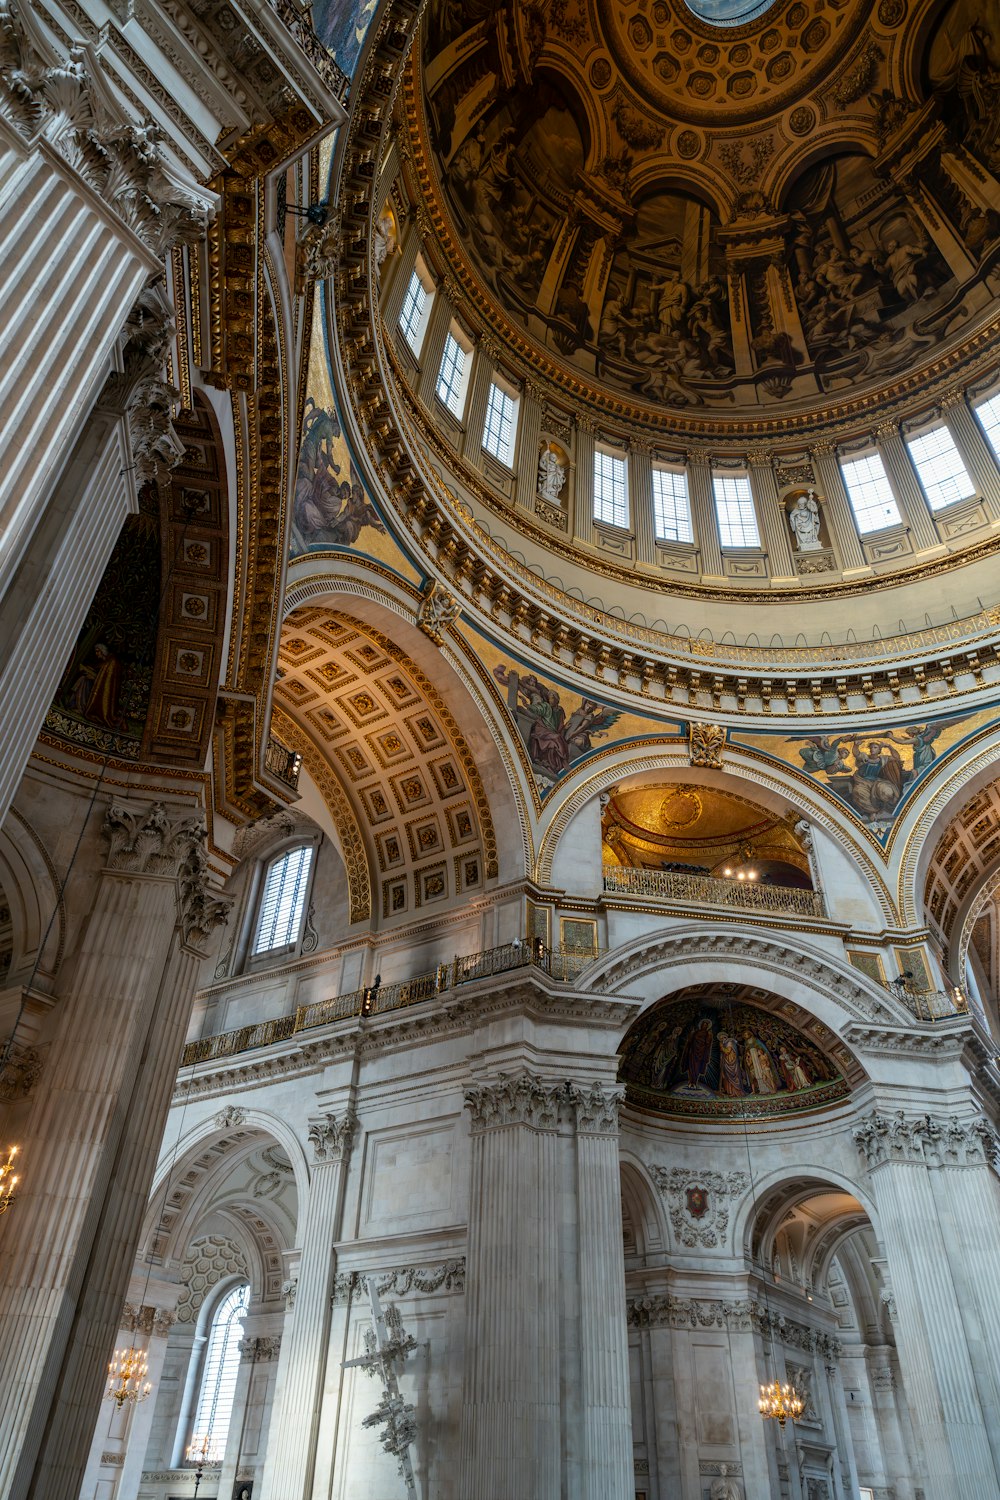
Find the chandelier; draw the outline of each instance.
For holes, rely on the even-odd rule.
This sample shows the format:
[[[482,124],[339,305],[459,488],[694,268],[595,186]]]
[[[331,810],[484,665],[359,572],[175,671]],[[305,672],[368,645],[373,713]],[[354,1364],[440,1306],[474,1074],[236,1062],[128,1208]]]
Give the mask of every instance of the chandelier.
[[[147,1380],[148,1362],[145,1351],[136,1351],[134,1346],[126,1350],[116,1350],[109,1364],[109,1379],[105,1397],[114,1400],[118,1409],[122,1408],[127,1401],[136,1404],[145,1400],[151,1392],[152,1384]]]
[[[0,1164],[0,1215],[2,1215],[15,1200],[15,1189],[19,1179],[16,1175],[12,1175],[13,1161],[19,1148],[12,1145],[8,1150],[7,1159],[5,1163]]]
[[[196,1500],[206,1466],[221,1463],[222,1455],[219,1444],[206,1432],[204,1435],[192,1434],[192,1440],[187,1448],[185,1456],[187,1463],[195,1468],[195,1482],[194,1495]]]
[[[756,867],[752,845],[745,841],[739,847],[737,859],[728,862],[722,872],[724,877],[741,881],[757,881],[760,873]]]
[[[804,1409],[804,1401],[791,1383],[781,1384],[776,1380],[768,1384],[760,1386],[759,1411],[763,1418],[777,1420],[779,1427],[783,1429],[787,1420],[796,1421],[801,1417]]]

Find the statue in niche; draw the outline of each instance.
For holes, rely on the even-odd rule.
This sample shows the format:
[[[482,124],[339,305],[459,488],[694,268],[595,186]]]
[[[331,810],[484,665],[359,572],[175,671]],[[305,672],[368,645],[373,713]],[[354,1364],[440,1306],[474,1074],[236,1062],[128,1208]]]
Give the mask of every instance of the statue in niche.
[[[744,1500],[744,1491],[742,1485],[735,1476],[736,1466],[721,1462],[719,1477],[713,1480],[710,1489],[710,1500]]]
[[[544,443],[540,452],[538,464],[538,497],[561,506],[561,497],[566,481],[566,466],[557,448],[552,443]]]
[[[797,549],[800,553],[822,550],[822,543],[820,539],[820,522],[818,497],[813,489],[798,495],[792,508],[788,514],[789,525],[795,539]]]

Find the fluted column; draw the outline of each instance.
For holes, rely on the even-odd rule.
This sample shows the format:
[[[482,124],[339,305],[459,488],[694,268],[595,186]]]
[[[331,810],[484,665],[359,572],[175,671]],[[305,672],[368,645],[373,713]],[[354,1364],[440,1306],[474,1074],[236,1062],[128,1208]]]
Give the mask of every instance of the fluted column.
[[[790,533],[785,512],[780,500],[770,452],[766,450],[752,450],[748,455],[749,475],[765,547],[768,554],[772,580],[797,578],[791,554]]]
[[[486,412],[490,388],[494,375],[494,365],[480,344],[470,357],[474,360],[471,378],[467,408],[464,422],[465,430],[461,450],[477,467],[482,468],[484,460],[483,441]]]
[[[923,1452],[925,1491],[939,1500],[960,1500],[972,1494],[1000,1493],[1000,1474],[991,1447],[981,1388],[973,1362],[956,1274],[955,1210],[950,1211],[945,1225],[931,1178],[950,1149],[984,1158],[976,1125],[954,1126],[958,1136],[950,1142],[951,1127],[926,1115],[908,1118],[901,1110],[891,1117],[873,1111],[854,1129],[861,1159],[867,1167],[878,1212],[877,1229],[886,1251],[896,1314],[895,1327],[899,1356],[909,1407]],[[994,1302],[999,1293],[995,1282],[983,1295]]]
[[[301,1258],[295,1295],[295,1315],[287,1335],[287,1362],[283,1361],[280,1401],[272,1416],[273,1440],[269,1443],[261,1490],[262,1500],[305,1500],[310,1494],[316,1457],[315,1447],[328,1345],[334,1272],[333,1241],[338,1237],[345,1181],[359,1120],[350,1108],[343,1115],[326,1114],[311,1121],[309,1131],[315,1159],[304,1220]]]
[[[986,440],[978,420],[970,409],[964,394],[958,394],[942,403],[942,413],[956,445],[979,492],[988,515],[995,522],[1000,520],[1000,467]]]
[[[0,1367],[0,1492],[6,1500],[76,1500],[127,1286],[188,1019],[203,940],[228,909],[207,892],[203,824],[199,817],[172,821],[159,803],[146,810],[112,803],[103,822],[109,853],[60,1004],[58,1023],[24,1134],[24,1185],[15,1222],[4,1236],[0,1266],[0,1336],[6,1356]]]
[[[617,1136],[620,1090],[595,1084],[583,1089],[524,1071],[478,1083],[466,1092],[472,1136],[464,1405],[458,1494],[489,1500],[547,1500],[564,1493],[592,1500],[632,1500],[631,1434]],[[571,1284],[561,1273],[567,1256],[578,1268]]]
[[[391,279],[381,302],[383,322],[388,330],[395,330],[402,311],[407,291],[421,246],[418,228],[413,224],[404,239],[399,257],[391,271]]]
[[[721,579],[724,575],[712,481],[712,474],[708,455],[698,452],[691,452],[688,459],[690,491],[695,538],[700,551],[702,576]]]
[[[465,1097],[471,1115],[472,1155],[466,1303],[467,1319],[460,1495],[488,1500],[547,1500],[561,1493],[560,1290],[560,1130],[568,1103],[565,1084],[544,1082],[528,1072],[470,1088]]]
[[[576,480],[573,493],[573,509],[572,524],[575,538],[590,545],[595,544],[594,515],[594,476],[595,428],[593,422],[585,417],[578,419],[575,447]]]
[[[584,1500],[631,1500],[634,1490],[632,1482],[632,1435],[621,1215],[621,1193],[618,1143],[620,1090],[604,1090],[598,1085],[576,1097],[578,1222],[580,1227],[579,1260],[583,1470],[580,1494]]]
[[[810,455],[827,507],[828,524],[832,543],[840,558],[843,572],[848,575],[856,570],[872,572],[863,551],[854,516],[834,448],[825,444],[810,449]]]
[[[918,553],[942,548],[941,542],[925,496],[908,449],[895,422],[888,419],[877,427],[876,438],[885,462],[885,469]]]
[[[538,486],[540,446],[542,423],[542,392],[535,386],[527,382],[523,389],[520,403],[519,426],[514,462],[515,482],[515,499],[517,507],[533,515]],[[562,499],[568,510],[568,496],[564,487]]]
[[[643,441],[635,440],[630,444],[629,465],[629,489],[632,526],[635,538],[635,555],[638,562],[656,564],[656,545],[653,506],[653,471],[651,446]]]
[[[418,385],[418,395],[427,408],[433,408],[438,377],[446,341],[453,315],[453,310],[446,297],[439,294],[432,309],[430,321],[420,354],[421,373]]]

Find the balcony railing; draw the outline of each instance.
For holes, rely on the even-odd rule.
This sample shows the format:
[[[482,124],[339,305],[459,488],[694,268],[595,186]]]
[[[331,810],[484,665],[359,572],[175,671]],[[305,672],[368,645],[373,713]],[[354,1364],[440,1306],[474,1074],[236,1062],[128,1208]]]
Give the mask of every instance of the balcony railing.
[[[606,864],[603,868],[605,892],[661,900],[682,901],[717,907],[825,918],[826,912],[822,892],[806,889],[778,886],[765,883],[661,870],[650,870]]]
[[[273,736],[269,736],[265,749],[265,757],[264,762],[266,770],[293,790],[297,789],[301,763],[301,756],[284,745]]]
[[[354,1017],[382,1014],[416,1004],[467,983],[524,968],[537,968],[559,982],[573,981],[599,954],[592,950],[551,950],[536,940],[518,940],[472,955],[458,957],[430,972],[389,984],[362,988],[346,994],[297,1008],[296,1013],[203,1038],[186,1045],[182,1056],[181,1067],[223,1058],[286,1040],[305,1031]]]
[[[916,1019],[924,1022],[950,1018],[968,1013],[968,1004],[965,996],[959,987],[948,991],[918,989],[903,981],[885,983],[883,987],[908,1007]]]

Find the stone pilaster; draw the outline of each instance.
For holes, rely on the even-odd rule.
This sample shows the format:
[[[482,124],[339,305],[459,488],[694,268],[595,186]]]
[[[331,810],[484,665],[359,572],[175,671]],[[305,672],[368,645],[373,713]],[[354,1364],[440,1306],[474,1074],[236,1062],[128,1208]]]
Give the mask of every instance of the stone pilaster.
[[[655,565],[656,557],[655,527],[653,509],[653,469],[651,448],[645,442],[632,442],[629,456],[629,492],[632,525],[635,537],[637,561]]]
[[[418,385],[418,393],[421,400],[428,409],[433,409],[439,371],[446,341],[453,315],[452,308],[446,297],[440,294],[436,297],[420,354],[421,373]]]
[[[905,521],[911,534],[915,551],[919,553],[940,549],[942,544],[908,449],[895,422],[889,420],[879,425],[875,437],[884,460],[885,470]]]
[[[108,856],[60,1001],[57,1026],[24,1133],[25,1176],[16,1225],[5,1237],[0,1264],[0,1331],[8,1357],[0,1370],[0,1491],[7,1500],[76,1500],[144,1213],[190,1009],[203,940],[229,909],[206,889],[205,829],[200,818],[172,818],[160,803],[147,808],[116,802],[107,809],[103,827]]]
[[[465,421],[465,429],[462,446],[464,455],[480,469],[483,463],[483,441],[485,421],[489,393],[494,374],[493,364],[480,343],[472,354],[473,363]]]
[[[241,1360],[237,1376],[233,1405],[233,1414],[218,1484],[218,1496],[229,1496],[234,1493],[238,1476],[243,1465],[256,1464],[260,1453],[266,1451],[267,1430],[266,1415],[268,1386],[280,1355],[282,1336],[268,1332],[272,1315],[251,1312],[244,1321],[244,1336],[240,1345]],[[247,1451],[248,1430],[256,1434],[252,1450]],[[254,1409],[260,1410],[260,1420],[254,1420]]]
[[[955,1209],[942,1219],[940,1193],[932,1179],[943,1167],[982,1170],[994,1138],[984,1122],[906,1115],[902,1110],[889,1117],[875,1110],[854,1127],[859,1154],[868,1171],[878,1211],[878,1231],[886,1252],[897,1316],[895,1326],[901,1368],[911,1414],[923,1452],[926,1492],[942,1500],[954,1500],[978,1492],[993,1494],[1000,1490],[1000,1477],[990,1443],[988,1422],[963,1315],[959,1262],[966,1249],[956,1235]],[[994,1303],[991,1322],[996,1329],[996,1283],[982,1290],[982,1300]],[[977,1226],[981,1221],[981,1208],[973,1206]]]
[[[690,492],[694,533],[701,557],[702,577],[719,579],[723,578],[723,565],[709,458],[706,454],[693,452],[688,455]]]
[[[1000,521],[1000,470],[995,457],[986,440],[979,422],[969,407],[964,395],[960,394],[943,403],[943,416],[972,479],[976,485],[988,515],[993,522]]]
[[[343,1115],[326,1114],[313,1120],[308,1133],[315,1154],[308,1201],[305,1207],[301,1258],[294,1296],[295,1315],[287,1334],[287,1360],[282,1359],[280,1403],[272,1418],[273,1440],[269,1443],[261,1489],[262,1500],[305,1500],[310,1494],[316,1458],[315,1447],[324,1372],[328,1349],[332,1291],[335,1268],[332,1244],[338,1235],[346,1177],[359,1120],[350,1108]]]
[[[594,475],[595,429],[593,423],[585,418],[578,421],[575,444],[576,482],[574,486],[572,524],[575,538],[589,545],[595,544],[594,515]]]
[[[519,424],[514,461],[515,483],[515,500],[517,507],[533,515],[538,486],[539,459],[542,424],[542,406],[539,394],[531,385],[526,384],[521,394],[519,414]],[[564,489],[563,498],[568,508],[568,497]]]
[[[785,512],[780,500],[770,452],[766,450],[753,450],[748,455],[749,476],[764,545],[767,551],[772,579],[792,580],[797,578],[791,554],[790,533]]]
[[[465,1386],[459,1493],[489,1495],[492,1500],[545,1500],[565,1492],[605,1500],[630,1500],[633,1493],[617,1152],[618,1091],[595,1084],[583,1090],[524,1071],[477,1084],[466,1092],[472,1135]],[[569,1310],[560,1270],[566,1254],[579,1266],[579,1303]]]
[[[827,517],[831,541],[840,559],[843,572],[847,574],[872,571],[864,555],[853,512],[834,449],[827,445],[818,445],[809,452],[827,508]]]

